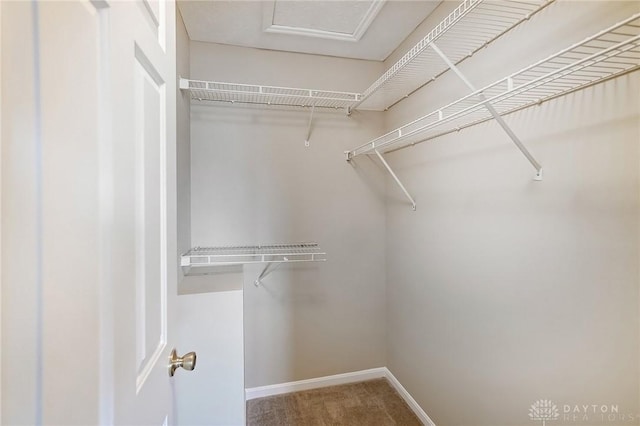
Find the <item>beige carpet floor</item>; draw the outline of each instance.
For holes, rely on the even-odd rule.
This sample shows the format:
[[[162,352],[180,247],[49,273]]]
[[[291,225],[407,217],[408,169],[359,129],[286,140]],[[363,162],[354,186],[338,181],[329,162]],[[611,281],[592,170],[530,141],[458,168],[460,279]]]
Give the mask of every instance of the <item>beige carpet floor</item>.
[[[298,392],[249,400],[247,404],[247,426],[395,426],[421,426],[422,424],[408,406],[384,378],[369,381]]]

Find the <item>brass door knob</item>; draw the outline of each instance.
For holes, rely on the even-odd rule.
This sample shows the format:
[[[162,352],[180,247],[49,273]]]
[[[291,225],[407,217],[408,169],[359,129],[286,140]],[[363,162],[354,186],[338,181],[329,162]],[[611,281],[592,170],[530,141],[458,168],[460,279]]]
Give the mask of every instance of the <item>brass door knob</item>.
[[[178,357],[175,347],[170,354],[169,363],[169,376],[172,377],[174,376],[175,372],[178,368],[182,368],[186,370],[191,371],[195,369],[196,363],[196,352],[190,352],[186,354],[182,357]]]

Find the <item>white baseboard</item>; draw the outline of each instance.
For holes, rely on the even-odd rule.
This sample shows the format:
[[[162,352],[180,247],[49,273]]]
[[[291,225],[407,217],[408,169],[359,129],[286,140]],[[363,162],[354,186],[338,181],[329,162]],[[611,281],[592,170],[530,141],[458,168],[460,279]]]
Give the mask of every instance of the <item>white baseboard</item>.
[[[246,400],[300,391],[353,383],[380,378],[386,378],[398,393],[422,422],[427,426],[436,426],[426,413],[408,392],[386,367],[380,367],[371,369],[304,380],[264,386],[245,389],[245,396]]]
[[[376,368],[347,373],[321,377],[299,381],[277,384],[245,389],[245,394],[246,400],[275,395],[339,385],[353,383],[385,377],[388,370],[384,367]]]
[[[427,426],[436,426],[426,413],[409,393],[402,385],[392,373],[385,367],[386,374],[385,376],[390,383],[407,404],[421,421]]]

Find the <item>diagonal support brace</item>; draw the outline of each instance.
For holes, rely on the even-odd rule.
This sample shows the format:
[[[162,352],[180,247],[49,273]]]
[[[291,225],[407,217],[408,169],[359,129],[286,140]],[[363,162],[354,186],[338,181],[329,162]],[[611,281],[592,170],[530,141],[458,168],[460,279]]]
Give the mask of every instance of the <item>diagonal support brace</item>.
[[[416,209],[416,204],[413,198],[406,189],[402,183],[381,154],[376,148],[374,151],[384,166],[404,193],[411,203],[413,211],[417,210]]]
[[[284,263],[288,261],[288,258],[284,257],[283,261],[282,262],[272,263],[268,263],[264,268],[258,278],[254,281],[254,285],[257,287],[261,284],[262,280],[263,279],[268,275],[273,272],[277,269]],[[270,267],[275,264],[276,266],[274,267]]]
[[[507,134],[521,152],[523,154],[536,170],[536,174],[533,180],[542,181],[542,167],[538,161],[533,156],[508,125],[503,118],[487,100],[484,94],[480,93],[479,97],[484,106]],[[430,47],[437,53],[446,64],[465,84],[473,92],[478,91],[475,87],[458,68],[434,43],[430,43]]]
[[[308,124],[307,133],[305,141],[305,147],[309,147],[310,146],[310,142],[309,142],[311,134],[312,128],[313,117],[315,108],[315,104],[311,106],[311,111]]]

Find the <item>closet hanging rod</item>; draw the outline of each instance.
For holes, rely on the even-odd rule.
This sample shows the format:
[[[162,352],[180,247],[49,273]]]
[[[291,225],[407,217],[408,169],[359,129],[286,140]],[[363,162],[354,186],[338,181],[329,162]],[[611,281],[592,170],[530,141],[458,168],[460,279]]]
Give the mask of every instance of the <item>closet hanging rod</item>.
[[[554,0],[511,1],[465,0],[368,88],[364,91],[361,98],[351,109],[377,110],[386,110],[430,82],[435,80],[449,69],[429,48],[430,44],[436,41],[445,54],[455,65],[460,63],[551,4]]]
[[[592,36],[561,51],[462,98],[349,151],[347,155],[349,159],[362,154],[375,154],[375,150],[382,152],[399,149],[433,137],[435,133],[447,133],[487,119],[492,116],[485,110],[485,103],[491,105],[501,116],[519,109],[538,104],[550,98],[566,94],[628,72],[640,65],[640,12]],[[481,94],[487,100],[479,100]]]

